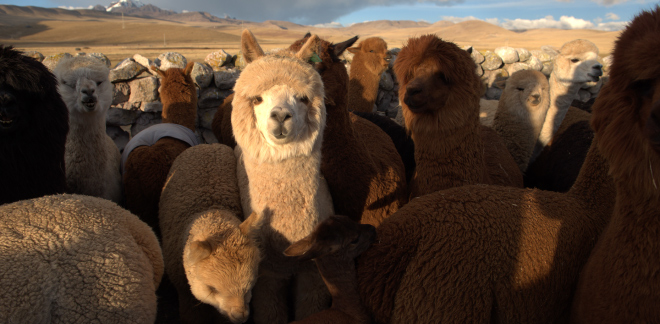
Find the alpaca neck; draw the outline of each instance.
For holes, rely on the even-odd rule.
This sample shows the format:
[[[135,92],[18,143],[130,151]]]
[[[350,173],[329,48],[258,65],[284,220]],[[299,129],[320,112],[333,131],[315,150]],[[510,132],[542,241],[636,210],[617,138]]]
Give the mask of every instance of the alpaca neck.
[[[381,73],[367,69],[366,64],[361,64],[361,60],[356,62],[355,59],[351,66],[351,72],[349,76],[349,109],[354,111],[369,112],[373,112],[373,107],[377,99],[378,93],[378,88]]]
[[[599,210],[608,214],[612,210],[616,195],[615,185],[609,173],[609,164],[600,153],[597,144],[597,140],[594,139],[588,152],[577,179],[567,194],[574,196],[590,205],[594,211]]]
[[[532,161],[540,154],[543,149],[552,139],[562,122],[575,96],[582,85],[582,83],[575,83],[562,81],[558,79],[554,73],[552,73],[549,80],[550,88],[550,105],[544,122],[540,132],[538,138],[532,157]]]
[[[332,257],[321,257],[316,259],[317,267],[332,297],[332,308],[338,309],[354,318],[359,323],[366,323],[366,311],[360,299],[357,284],[357,278],[355,262],[351,259]]]
[[[195,125],[197,117],[196,100],[193,102],[178,102],[167,104],[163,106],[162,117],[162,123],[173,123],[181,125],[195,131]]]
[[[478,119],[476,123],[469,123],[460,128],[450,130],[437,130],[418,135],[413,129],[412,136],[415,146],[415,153],[416,169],[413,178],[410,182],[411,198],[417,197],[437,191],[449,188],[472,184],[483,183],[484,179],[483,146],[480,135]]]
[[[85,146],[94,147],[97,145],[98,141],[105,138],[106,134],[105,114],[95,113],[71,113],[69,121],[69,132],[67,138],[67,142],[71,142],[73,141],[78,142]]]

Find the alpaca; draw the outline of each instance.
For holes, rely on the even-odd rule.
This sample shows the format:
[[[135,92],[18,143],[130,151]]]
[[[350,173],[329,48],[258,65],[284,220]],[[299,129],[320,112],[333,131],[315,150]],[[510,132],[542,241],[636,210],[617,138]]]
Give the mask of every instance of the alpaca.
[[[660,45],[660,6],[656,6],[652,11],[645,11],[637,15],[621,34],[616,42],[610,74],[610,81],[604,86],[593,107],[592,124],[600,151],[610,162],[610,172],[616,186],[616,201],[612,218],[594,248],[581,274],[574,300],[572,318],[572,323],[655,323],[660,317],[660,283],[657,278],[660,271],[660,241],[658,237],[659,229],[660,191],[658,190],[660,162],[660,64],[655,60],[651,60]]]
[[[598,237],[608,221],[613,209],[615,192],[613,183],[607,174],[608,164],[599,154],[597,148],[593,145],[577,182],[568,193],[561,193],[486,185],[472,185],[441,190],[413,200],[383,222],[377,229],[378,240],[357,259],[357,274],[360,296],[375,323],[565,323],[568,319],[572,294],[578,279],[578,275]]]
[[[0,186],[0,205],[26,199],[66,192],[65,158],[65,147],[69,124],[68,110],[57,90],[58,80],[44,65],[32,58],[23,55],[9,46],[0,45],[0,109],[0,171],[2,182]]]
[[[231,125],[231,116],[232,108],[231,103],[233,100],[234,95],[233,93],[224,99],[223,103],[217,110],[212,120],[212,131],[220,143],[228,146],[235,149],[236,143],[233,133],[233,129]]]
[[[312,233],[303,239],[294,243],[285,250],[284,255],[296,257],[300,260],[307,260],[314,259],[323,279],[332,295],[333,299],[331,308],[312,315],[302,320],[292,323],[299,324],[364,324],[371,323],[366,311],[360,300],[357,288],[355,264],[355,258],[365,251],[373,242],[376,237],[376,232],[373,226],[366,224],[361,225],[345,216],[333,215],[318,225]]]
[[[348,104],[349,109],[353,111],[368,112],[374,111],[374,105],[377,98],[380,79],[383,72],[388,68],[391,57],[387,49],[387,44],[381,37],[371,37],[361,41],[358,47],[348,48],[348,51],[354,54],[350,68],[349,81]]]
[[[453,187],[476,183],[497,184],[522,187],[522,176],[520,170],[501,140],[494,131],[482,128],[479,122],[479,99],[481,92],[481,81],[474,71],[474,62],[468,53],[452,43],[444,41],[434,35],[425,35],[418,38],[411,38],[398,55],[394,68],[397,78],[400,82],[399,97],[401,101],[406,126],[415,144],[416,170],[410,182],[411,197],[418,197],[435,191]]]
[[[523,70],[515,73],[507,80],[506,86],[500,99],[493,123],[493,128],[505,142],[509,151],[523,174],[526,170],[549,106],[549,87],[547,79],[541,72],[532,70]]]
[[[119,150],[112,140],[106,133],[106,114],[112,102],[113,87],[109,80],[109,70],[103,62],[96,58],[87,56],[78,56],[62,59],[53,71],[59,81],[58,89],[69,111],[69,124],[70,128],[67,136],[65,157],[67,189],[70,193],[89,195],[108,199],[118,203],[122,202],[122,187],[120,169],[120,155]]]
[[[266,56],[249,30],[244,30],[241,39],[242,54],[248,63],[235,84],[231,118],[233,131],[237,144],[235,151],[238,163],[237,172],[244,214],[255,212],[265,218],[265,224],[259,228],[264,241],[264,258],[259,267],[259,278],[253,290],[254,323],[287,323],[286,287],[293,279],[295,300],[295,318],[299,319],[329,307],[330,297],[317,270],[311,262],[298,262],[285,259],[282,253],[290,244],[309,235],[317,224],[334,214],[331,195],[320,171],[321,159],[321,146],[326,118],[323,84],[319,75],[307,62],[312,56],[318,37],[313,35],[297,54],[285,49]]]
[[[345,67],[338,58],[346,48],[356,41],[357,36],[344,42],[332,44],[324,40],[319,41],[315,50],[321,61],[314,64],[321,77],[324,86],[327,121],[323,137],[321,171],[327,181],[334,205],[335,212],[345,215],[360,223],[378,226],[380,222],[407,202],[407,190],[403,164],[390,138],[375,125],[348,112],[347,103],[348,76]],[[290,49],[295,51],[301,48],[311,35],[308,35],[290,45]]]
[[[156,316],[156,291],[163,273],[163,258],[158,241],[152,230],[134,215],[112,202],[101,198],[79,195],[60,194],[25,200],[0,206],[0,292],[0,323],[154,323]]]
[[[534,162],[529,165],[525,173],[524,179],[526,187],[559,192],[567,192],[576,180],[594,136],[590,123],[591,114],[575,107],[570,107],[561,125],[554,136],[550,144],[544,148]]]
[[[581,39],[577,39],[566,43],[561,47],[559,52],[553,61],[553,70],[549,78],[550,92],[550,108],[549,108],[531,158],[530,163],[536,159],[543,149],[552,139],[557,130],[560,126],[572,101],[581,87],[588,82],[598,81],[602,73],[602,65],[597,61],[599,50],[591,41]]]
[[[257,235],[263,219],[254,214],[241,223],[243,217],[236,174],[236,160],[231,148],[221,144],[197,145],[182,152],[173,163],[161,195],[159,214],[166,273],[178,293],[180,322],[185,323],[217,323],[221,316],[233,323],[242,323],[248,319],[251,290],[256,281],[259,262],[261,258]]]
[[[161,77],[159,91],[160,99],[163,104],[163,122],[149,127],[139,133],[131,139],[123,151],[121,164],[123,184],[126,207],[153,228],[160,238],[160,231],[158,223],[158,205],[162,189],[171,166],[178,155],[189,147],[200,144],[194,132],[197,115],[197,98],[196,89],[191,77],[191,72],[195,62],[189,62],[185,69],[173,68],[162,71],[154,66],[150,67]]]

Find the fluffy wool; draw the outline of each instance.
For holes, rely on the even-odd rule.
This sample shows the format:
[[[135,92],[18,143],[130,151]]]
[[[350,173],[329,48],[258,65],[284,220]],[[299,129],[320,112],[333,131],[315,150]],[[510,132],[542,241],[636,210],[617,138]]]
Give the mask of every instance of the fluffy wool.
[[[64,159],[66,138],[69,128],[68,111],[58,92],[56,78],[44,65],[12,48],[0,45],[0,109],[0,177],[2,181],[0,188],[0,205],[20,200],[34,198],[46,195],[65,192],[66,186],[65,164]]]
[[[236,161],[231,148],[220,144],[194,146],[180,154],[173,163],[160,199],[160,223],[166,272],[178,292],[180,321],[184,323],[207,323],[221,320],[221,316],[235,323],[243,323],[249,315],[248,303],[251,297],[251,290],[257,279],[258,264],[262,257],[258,247],[259,239],[256,234],[261,224],[257,215],[242,222],[243,217],[236,174]]]
[[[67,188],[69,192],[100,197],[119,203],[123,201],[120,167],[121,158],[119,150],[110,137],[106,133],[106,114],[112,102],[113,85],[109,82],[109,71],[103,62],[95,58],[86,56],[79,56],[62,59],[53,71],[60,83],[58,89],[69,111],[69,121],[70,129],[67,137],[65,158],[66,168]]]
[[[383,72],[388,68],[391,55],[388,51],[386,42],[381,37],[370,37],[361,41],[359,45],[348,49],[348,51],[354,54],[350,67],[348,101],[348,108],[353,111],[364,112],[373,112],[375,103],[378,96],[379,83]]]
[[[89,196],[69,195],[57,195],[32,199],[4,205],[0,209],[0,323],[154,323],[156,316],[156,291],[163,273],[163,259],[157,239],[152,230],[135,216],[107,200]]]
[[[600,150],[610,162],[610,170],[617,189],[616,203],[612,218],[593,251],[581,275],[574,303],[572,323],[651,323],[660,319],[660,310],[657,306],[660,301],[660,283],[657,276],[660,271],[660,241],[657,234],[660,230],[659,214],[660,191],[658,190],[660,163],[660,63],[655,59],[657,49],[660,45],[660,7],[656,6],[652,11],[645,11],[636,16],[619,37],[615,45],[614,58],[610,73],[610,80],[602,89],[593,107],[592,123]]]

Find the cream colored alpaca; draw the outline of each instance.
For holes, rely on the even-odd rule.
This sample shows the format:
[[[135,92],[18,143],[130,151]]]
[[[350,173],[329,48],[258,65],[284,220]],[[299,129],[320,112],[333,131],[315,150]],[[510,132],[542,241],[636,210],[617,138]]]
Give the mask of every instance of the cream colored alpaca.
[[[588,82],[598,81],[602,73],[602,65],[597,61],[599,52],[597,47],[590,41],[581,39],[577,39],[566,43],[561,47],[559,54],[555,57],[553,70],[549,78],[550,92],[550,106],[544,122],[531,158],[529,162],[533,162],[543,149],[552,139],[564,118],[574,98],[581,87]]]
[[[523,173],[526,169],[531,156],[550,104],[549,85],[547,79],[541,72],[532,70],[523,70],[515,73],[507,80],[506,86],[500,99],[493,123],[493,128],[505,142],[509,151]]]
[[[67,136],[65,156],[67,186],[69,192],[99,197],[111,200],[118,203],[122,202],[122,186],[120,170],[120,153],[113,141],[106,133],[106,114],[112,102],[113,87],[109,80],[109,71],[105,64],[96,58],[84,56],[79,56],[62,60],[53,71],[60,83],[58,89],[69,110],[69,131]]]
[[[242,35],[242,51],[248,64],[236,82],[231,121],[237,145],[235,151],[237,157],[239,185],[245,216],[255,212],[265,217],[261,232],[265,249],[264,259],[259,266],[259,278],[253,290],[254,323],[287,323],[287,291],[292,278],[295,286],[295,318],[300,319],[330,306],[330,296],[313,262],[299,262],[285,258],[282,253],[290,244],[299,240],[311,233],[317,224],[333,214],[332,200],[327,186],[320,173],[321,146],[326,117],[323,86],[320,76],[307,61],[312,56],[318,37],[313,35],[296,54],[285,50],[265,56],[251,32],[245,30]]]

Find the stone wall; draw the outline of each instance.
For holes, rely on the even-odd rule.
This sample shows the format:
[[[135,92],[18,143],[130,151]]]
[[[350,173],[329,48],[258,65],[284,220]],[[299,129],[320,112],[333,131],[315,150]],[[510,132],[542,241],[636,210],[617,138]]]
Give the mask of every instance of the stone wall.
[[[122,150],[129,138],[151,125],[161,122],[162,105],[159,100],[158,88],[159,82],[158,75],[147,67],[154,65],[163,70],[173,67],[184,68],[187,63],[187,59],[178,53],[167,52],[152,60],[138,54],[124,60],[110,69],[110,81],[114,84],[114,99],[107,116],[107,131]],[[213,143],[217,141],[211,130],[211,123],[217,108],[232,91],[233,86],[245,64],[241,54],[231,55],[221,50],[209,54],[203,62],[195,62],[192,74],[194,81],[198,87],[198,112],[197,135],[202,143]],[[552,60],[557,54],[556,50],[546,45],[543,49],[529,51],[522,48],[501,47],[491,51],[478,51],[468,46],[463,48],[470,53],[476,64],[476,73],[482,78],[486,91],[483,98],[490,99],[499,99],[503,88],[502,80],[518,70],[535,69],[549,76],[553,68]],[[400,110],[398,95],[399,85],[391,69],[400,50],[395,48],[390,50],[393,58],[390,63],[390,67],[381,77],[378,97],[373,110],[395,119]],[[37,58],[52,70],[59,60],[72,54],[64,53],[46,57],[36,52],[29,52],[24,54]],[[589,85],[578,94],[578,99],[585,102],[596,96],[603,81]],[[93,56],[103,61],[110,68],[110,61],[102,53],[77,53],[77,55]],[[349,70],[353,54],[346,52],[343,57]],[[602,59],[605,73],[607,73],[611,57]]]

